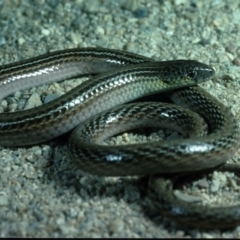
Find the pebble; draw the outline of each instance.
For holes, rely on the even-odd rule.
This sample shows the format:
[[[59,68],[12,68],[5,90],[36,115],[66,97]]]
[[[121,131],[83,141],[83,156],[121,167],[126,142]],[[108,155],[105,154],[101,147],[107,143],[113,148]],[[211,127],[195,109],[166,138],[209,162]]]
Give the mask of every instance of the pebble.
[[[46,36],[49,36],[50,33],[49,29],[42,29],[41,33]]]
[[[240,57],[235,57],[237,58],[234,58],[233,62],[236,66],[240,66]]]
[[[0,204],[1,208],[3,206],[8,206],[8,197],[0,192]]]
[[[220,186],[220,181],[217,179],[213,179],[215,180],[212,180],[210,188],[210,191],[213,192],[213,193],[218,191]]]
[[[122,220],[120,219],[113,219],[115,220],[111,221],[109,228],[112,233],[117,233],[123,230],[124,226],[124,224]]]
[[[30,97],[26,104],[24,109],[26,110],[29,109],[42,105],[42,103],[40,97],[38,93],[33,93]]]
[[[175,196],[181,200],[185,201],[186,202],[192,203],[197,202],[201,202],[202,200],[202,198],[200,197],[191,195],[185,194],[177,190],[175,190],[174,193]]]
[[[55,94],[51,94],[47,95],[44,99],[44,104],[48,103],[48,102],[52,101],[60,96],[61,95],[57,93]]]
[[[205,189],[209,188],[209,184],[206,179],[202,179],[198,181],[198,186],[202,188],[207,188]]]

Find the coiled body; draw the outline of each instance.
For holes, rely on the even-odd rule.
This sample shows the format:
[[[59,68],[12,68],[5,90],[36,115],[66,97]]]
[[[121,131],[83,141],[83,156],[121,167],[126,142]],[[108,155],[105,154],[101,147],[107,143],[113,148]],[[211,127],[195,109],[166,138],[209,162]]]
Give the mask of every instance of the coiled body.
[[[180,115],[174,115],[179,109],[173,110],[173,106],[161,110],[154,104],[149,107],[144,105],[116,107],[110,112],[105,112],[96,118],[88,119],[101,112],[143,96],[163,91],[192,86],[207,80],[213,76],[214,71],[211,67],[195,61],[185,60],[158,62],[138,55],[120,51],[96,48],[88,48],[84,49],[72,49],[55,52],[20,62],[6,65],[0,68],[0,94],[2,98],[18,90],[56,81],[62,80],[80,75],[103,73],[94,77],[60,97],[45,105],[29,110],[13,113],[0,113],[0,146],[22,146],[40,143],[58,136],[74,128],[79,125],[70,137],[69,146],[69,155],[80,168],[93,174],[110,176],[123,175],[146,175],[155,173],[186,172],[194,171],[213,167],[223,163],[232,156],[239,146],[239,131],[235,119],[229,110],[214,98],[198,87],[192,87],[171,92],[172,98],[203,116],[209,124],[210,135],[186,139],[163,143],[154,143],[125,146],[115,146],[108,147],[99,145],[103,137],[99,136],[103,130],[110,129],[104,136],[109,136],[136,126],[140,127],[150,126],[149,119],[143,116],[172,115],[178,120]],[[170,120],[164,120],[162,126]],[[117,129],[118,123],[122,126]],[[185,119],[185,114],[180,117]],[[189,121],[185,127],[189,127]],[[131,117],[135,118],[134,122]],[[129,121],[125,121],[128,117]]]

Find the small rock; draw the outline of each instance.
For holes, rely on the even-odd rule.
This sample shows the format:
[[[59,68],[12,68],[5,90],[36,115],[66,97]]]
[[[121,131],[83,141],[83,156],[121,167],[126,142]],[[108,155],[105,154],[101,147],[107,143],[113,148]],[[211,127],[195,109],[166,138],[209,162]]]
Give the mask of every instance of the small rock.
[[[47,29],[42,29],[41,32],[44,36],[48,36],[50,33],[51,32]]]
[[[96,28],[96,33],[102,35],[104,35],[105,32],[103,28],[99,26]]]
[[[134,16],[137,18],[144,18],[148,17],[149,13],[148,14],[148,9],[143,8],[139,8],[134,11]]]
[[[233,60],[233,64],[237,66],[240,66],[240,58],[238,57],[237,57]]]
[[[110,224],[109,226],[110,230],[112,233],[116,233],[122,231],[124,227],[124,224],[122,220],[120,219],[114,219]]]
[[[8,204],[8,197],[5,195],[0,195],[0,206],[7,206]]]
[[[42,105],[42,103],[40,97],[38,93],[33,93],[27,102],[24,109],[27,110],[25,109],[29,109]]]
[[[26,40],[24,38],[20,37],[18,40],[18,44],[20,45],[24,44]]]
[[[205,180],[207,179],[202,179],[198,181],[198,186],[202,188],[207,188],[205,189],[209,188],[209,183]]]
[[[213,182],[212,183],[210,189],[211,192],[217,192],[219,189],[220,183],[219,179],[215,179],[211,181]]]
[[[52,101],[60,96],[59,94],[50,94],[46,96],[44,100],[44,104],[48,103],[48,102]]]
[[[194,196],[186,194],[183,193],[178,190],[176,190],[175,189],[174,194],[177,198],[186,202],[192,203],[197,202],[201,202],[202,200],[202,198],[198,196]]]

